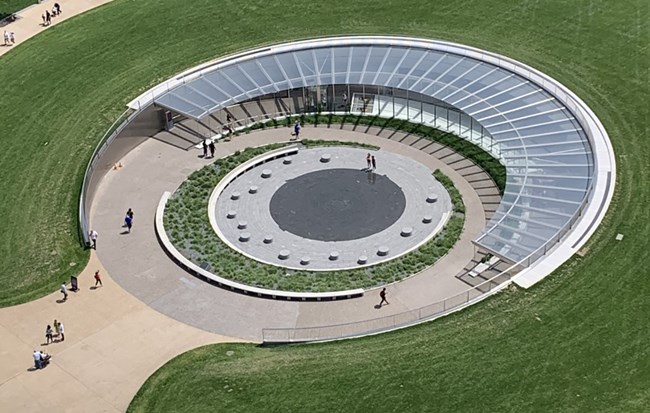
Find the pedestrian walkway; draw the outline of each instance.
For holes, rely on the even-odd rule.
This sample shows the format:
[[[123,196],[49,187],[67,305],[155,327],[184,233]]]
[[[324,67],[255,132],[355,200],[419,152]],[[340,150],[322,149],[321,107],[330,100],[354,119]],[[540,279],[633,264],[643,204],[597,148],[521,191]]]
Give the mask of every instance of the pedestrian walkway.
[[[47,0],[40,3],[36,4],[16,13],[17,20],[13,22],[4,21],[0,28],[1,31],[15,32],[15,44],[8,46],[0,44],[0,56],[4,55],[28,39],[56,25],[77,15],[104,4],[108,3],[113,0]],[[47,10],[51,11],[55,2],[61,6],[62,14],[52,18],[52,23],[48,26],[43,26],[42,14]]]
[[[109,272],[120,285],[153,308],[171,317],[204,330],[248,340],[261,341],[263,328],[299,328],[365,321],[410,311],[445,299],[467,290],[469,284],[455,277],[474,257],[474,247],[471,241],[485,226],[485,214],[481,199],[472,186],[455,170],[427,152],[400,142],[409,138],[395,133],[389,138],[369,134],[359,131],[305,127],[303,131],[306,139],[346,140],[367,143],[415,160],[433,170],[440,169],[452,179],[463,197],[467,210],[464,230],[455,247],[434,266],[417,275],[390,287],[391,305],[376,309],[378,291],[371,291],[362,298],[332,302],[291,302],[258,298],[236,293],[208,284],[186,272],[171,260],[157,242],[153,217],[162,194],[166,191],[174,191],[190,173],[209,163],[201,157],[199,150],[182,150],[178,146],[152,139],[145,142],[122,159],[123,168],[109,172],[98,188],[91,211],[91,224],[100,234],[98,256]],[[220,158],[245,148],[285,141],[289,138],[288,129],[281,128],[253,132],[216,145],[216,157]],[[130,207],[137,213],[133,229],[130,234],[121,234],[121,216]]]
[[[131,295],[114,282],[93,253],[87,267],[79,276],[80,291],[76,292],[69,291],[68,301],[60,304],[61,295],[58,291],[36,301],[0,310],[0,402],[1,410],[7,412],[124,412],[133,396],[148,377],[167,361],[177,355],[201,345],[237,340],[203,331],[178,322],[157,312]],[[65,325],[65,341],[45,345],[45,329],[55,318]],[[51,364],[42,370],[33,370],[33,349],[41,349],[52,356]],[[93,275],[98,268],[102,273],[103,286],[93,290],[95,282]]]

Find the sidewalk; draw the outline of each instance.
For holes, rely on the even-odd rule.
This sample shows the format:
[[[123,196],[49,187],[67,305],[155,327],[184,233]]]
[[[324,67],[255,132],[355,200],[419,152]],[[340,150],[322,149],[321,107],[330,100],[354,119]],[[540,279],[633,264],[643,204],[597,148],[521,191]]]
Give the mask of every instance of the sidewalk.
[[[433,170],[440,169],[451,178],[462,195],[467,209],[464,231],[453,249],[433,266],[419,274],[388,288],[391,304],[377,311],[378,291],[372,290],[362,298],[330,302],[310,302],[261,299],[248,295],[235,293],[206,283],[187,273],[169,258],[158,243],[153,223],[156,209],[163,192],[175,190],[190,173],[209,163],[199,157],[199,150],[186,150],[154,138],[141,144],[122,159],[124,167],[118,171],[109,171],[97,190],[90,215],[92,226],[99,232],[101,245],[97,252],[102,263],[121,286],[150,307],[175,319],[203,330],[254,341],[261,341],[263,328],[299,328],[365,321],[398,314],[438,302],[467,290],[471,287],[455,277],[474,256],[472,240],[485,226],[485,216],[480,198],[468,182],[448,165],[425,152],[397,141],[354,131],[324,128],[305,128],[304,135],[311,139],[347,140],[368,143],[413,159]],[[285,129],[267,129],[236,137],[231,142],[220,142],[216,147],[216,158],[227,156],[238,150],[288,140],[288,135]],[[134,209],[137,221],[132,232],[124,236],[120,226],[122,215],[129,207]]]
[[[16,14],[17,20],[0,27],[0,31],[14,32],[16,43],[9,46],[4,46],[4,39],[0,40],[0,56],[4,55],[28,39],[50,28],[51,27],[77,15],[104,4],[108,3],[113,0],[45,0],[39,4],[35,4]],[[47,10],[51,10],[56,1],[61,6],[62,14],[52,18],[52,22],[50,26],[43,26],[42,15]]]
[[[168,360],[181,353],[205,344],[237,340],[206,332],[178,322],[155,311],[120,288],[103,268],[93,252],[88,265],[79,277],[80,291],[70,292],[67,302],[59,303],[62,294],[57,292],[33,302],[0,310],[0,366],[0,404],[2,411],[11,412],[63,411],[76,412],[124,412],[133,396],[148,377]],[[45,345],[45,329],[55,318],[65,325],[65,341]],[[33,349],[41,349],[53,356],[50,365],[42,370],[33,370]],[[103,286],[96,289],[91,288],[94,284],[93,274],[96,269],[101,270]]]

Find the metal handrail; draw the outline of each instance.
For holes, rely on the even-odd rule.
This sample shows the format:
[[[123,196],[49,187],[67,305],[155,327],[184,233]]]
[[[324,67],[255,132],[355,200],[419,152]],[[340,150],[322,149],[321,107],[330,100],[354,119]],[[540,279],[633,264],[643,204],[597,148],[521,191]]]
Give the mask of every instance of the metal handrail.
[[[483,299],[507,286],[513,280],[509,272],[517,267],[521,267],[521,262],[510,266],[493,277],[471,288],[465,290],[452,296],[418,308],[383,317],[360,321],[322,326],[290,328],[262,328],[263,343],[280,343],[318,341],[357,337],[389,331],[414,325],[431,320]],[[361,329],[354,333],[324,336],[317,334],[308,339],[295,339],[295,333],[303,331],[323,331],[330,329],[367,325],[372,323],[376,323],[381,320],[393,320],[385,327],[370,329]],[[504,275],[508,277],[507,281],[492,287],[495,279]],[[488,290],[470,299],[470,294],[474,291],[481,291],[481,287],[487,286]],[[450,301],[465,296],[463,301],[449,307],[447,305]],[[423,317],[423,311],[436,307],[442,307],[442,309],[433,313],[426,313]],[[407,321],[410,314],[412,320],[399,323],[394,321],[406,316]],[[272,339],[270,335],[279,336],[286,336],[286,339]]]
[[[103,153],[105,149],[112,141],[124,128],[136,113],[129,113],[134,111],[127,109],[118,117],[104,134],[95,148],[87,164],[80,192],[78,215],[80,225],[79,230],[80,243],[85,247],[89,244],[89,239],[88,218],[86,215],[86,194],[90,180],[98,158]]]

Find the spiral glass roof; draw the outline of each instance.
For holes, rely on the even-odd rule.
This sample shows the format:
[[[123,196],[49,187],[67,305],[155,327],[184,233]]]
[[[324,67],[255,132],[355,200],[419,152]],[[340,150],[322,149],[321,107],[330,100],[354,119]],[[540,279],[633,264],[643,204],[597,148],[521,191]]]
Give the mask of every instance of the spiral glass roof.
[[[327,39],[270,47],[236,57],[181,76],[177,79],[177,85],[154,99],[156,104],[195,119],[200,119],[222,108],[266,94],[300,87],[335,84],[362,84],[398,88],[433,97],[454,106],[471,116],[482,125],[499,145],[501,157],[507,168],[507,182],[504,195],[497,211],[475,243],[495,254],[513,262],[525,261],[526,266],[544,254],[568,229],[582,210],[592,184],[594,160],[587,135],[573,113],[542,86],[510,70],[507,63],[497,65],[483,59],[480,54],[460,54],[451,49],[420,42],[392,41],[388,38],[350,38],[346,40],[331,41]]]

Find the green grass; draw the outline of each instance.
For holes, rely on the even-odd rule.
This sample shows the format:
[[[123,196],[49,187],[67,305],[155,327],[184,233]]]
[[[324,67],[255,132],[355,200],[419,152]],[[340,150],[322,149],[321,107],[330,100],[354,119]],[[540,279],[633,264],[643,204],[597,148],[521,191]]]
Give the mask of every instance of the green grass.
[[[0,0],[0,20],[9,15],[25,8],[33,4],[35,4],[38,2],[35,0]],[[48,8],[47,4],[43,7]],[[51,6],[48,7],[51,9]]]
[[[465,212],[465,208],[463,200],[461,195],[454,185],[451,179],[439,170],[437,168],[433,173],[434,177],[442,184],[450,195],[454,212],[464,214]]]
[[[85,164],[100,136],[137,93],[183,69],[215,57],[265,43],[312,36],[347,33],[393,33],[444,39],[468,44],[515,58],[552,75],[582,97],[603,121],[615,147],[618,163],[616,196],[605,221],[591,241],[585,258],[575,258],[533,290],[507,293],[435,323],[387,335],[327,345],[266,349],[234,345],[236,358],[200,358],[205,352],[222,353],[231,346],[216,346],[186,354],[152,377],[132,404],[132,411],[463,411],[493,411],[644,412],[650,410],[649,299],[647,238],[650,231],[650,135],[649,30],[650,10],[647,0],[527,0],[351,1],[331,0],[326,5],[312,1],[196,0],[190,3],[179,0],[118,0],[79,18],[57,25],[0,58],[3,93],[0,103],[0,182],[2,229],[0,233],[0,305],[21,302],[54,290],[58,280],[82,267],[87,256],[78,248],[76,217],[77,194]],[[235,384],[237,390],[226,392],[224,378]],[[622,242],[613,240],[617,232],[626,235]]]
[[[222,241],[214,231],[209,221],[208,212],[209,198],[217,184],[235,167],[266,152],[286,145],[274,144],[261,147],[249,148],[204,167],[190,175],[168,201],[164,217],[165,230],[172,242],[183,255],[197,265],[209,264],[208,270],[224,278],[251,286],[286,291],[316,292],[339,291],[360,288],[370,288],[402,280],[432,265],[453,247],[462,233],[464,222],[464,208],[461,196],[450,179],[439,171],[434,174],[447,190],[452,198],[455,213],[436,236],[416,250],[388,262],[361,269],[319,272],[290,270],[258,262],[235,252]],[[378,149],[372,146],[354,142],[304,140],[300,142],[309,147],[319,146],[323,143],[330,145],[362,146],[371,149]]]

